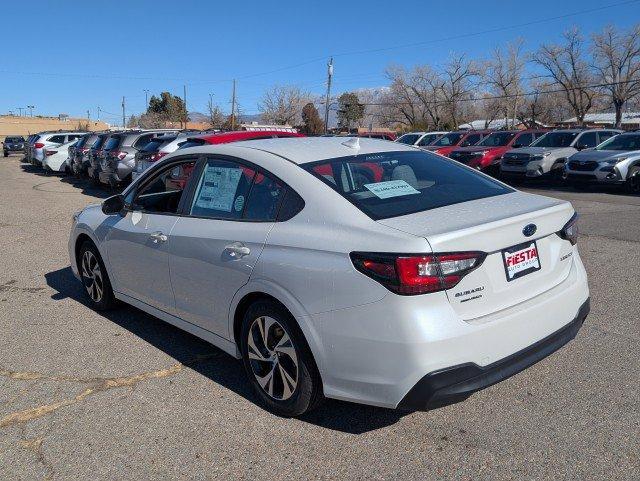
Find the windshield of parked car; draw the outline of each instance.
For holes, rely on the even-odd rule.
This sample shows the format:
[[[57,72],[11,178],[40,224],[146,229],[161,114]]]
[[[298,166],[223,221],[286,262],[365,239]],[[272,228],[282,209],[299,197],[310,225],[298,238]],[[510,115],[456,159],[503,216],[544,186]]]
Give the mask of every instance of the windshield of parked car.
[[[417,140],[421,137],[421,134],[405,134],[403,135],[397,139],[397,142],[400,143],[410,145],[414,145]]]
[[[374,220],[404,215],[454,204],[513,192],[513,190],[491,179],[452,161],[428,152],[408,152],[404,151],[356,155],[306,164],[301,166],[336,191]]]
[[[495,147],[504,146],[508,145],[515,135],[515,132],[494,132],[488,136],[476,145],[480,146]]]
[[[432,144],[434,146],[456,146],[465,134],[463,133],[450,133],[442,136],[437,141]]]
[[[640,134],[622,134],[611,138],[597,146],[594,150],[606,150],[625,151],[640,150]]]
[[[577,132],[549,132],[538,139],[538,140],[531,144],[531,147],[561,148],[570,146],[571,144],[578,134]]]

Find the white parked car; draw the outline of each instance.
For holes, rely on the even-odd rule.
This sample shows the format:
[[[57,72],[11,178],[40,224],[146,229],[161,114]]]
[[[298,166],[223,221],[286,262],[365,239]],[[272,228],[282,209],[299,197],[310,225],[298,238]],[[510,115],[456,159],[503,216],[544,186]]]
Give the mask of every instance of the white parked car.
[[[447,131],[436,131],[432,132],[412,132],[404,134],[394,141],[396,142],[408,145],[414,145],[420,147],[424,147],[432,145],[437,140],[444,135],[448,133]]]
[[[271,410],[285,416],[299,415],[315,407],[324,396],[390,408],[420,409],[460,400],[520,371],[552,353],[576,336],[590,308],[587,278],[577,248],[576,213],[569,202],[518,191],[468,167],[417,148],[379,140],[334,137],[261,140],[181,149],[153,165],[121,194],[75,213],[68,246],[73,273],[81,279],[95,309],[107,309],[120,299],[208,341],[243,361],[248,377],[260,400]]]
[[[36,165],[42,165],[44,160],[46,151],[56,149],[67,143],[74,141],[80,137],[84,136],[87,132],[52,132],[48,133],[40,134],[39,138],[33,143],[31,158],[32,163]]]
[[[69,148],[78,140],[73,140],[55,147],[51,146],[44,149],[44,158],[42,162],[42,166],[46,171],[57,172],[64,172],[69,168],[68,164],[69,156]]]

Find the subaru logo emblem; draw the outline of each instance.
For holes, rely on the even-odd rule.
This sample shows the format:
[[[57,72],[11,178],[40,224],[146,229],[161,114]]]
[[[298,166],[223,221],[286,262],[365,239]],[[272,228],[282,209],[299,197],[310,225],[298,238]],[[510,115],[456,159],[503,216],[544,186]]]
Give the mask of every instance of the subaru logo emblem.
[[[534,224],[529,224],[525,226],[522,231],[525,236],[528,237],[534,235],[537,230],[537,226]]]

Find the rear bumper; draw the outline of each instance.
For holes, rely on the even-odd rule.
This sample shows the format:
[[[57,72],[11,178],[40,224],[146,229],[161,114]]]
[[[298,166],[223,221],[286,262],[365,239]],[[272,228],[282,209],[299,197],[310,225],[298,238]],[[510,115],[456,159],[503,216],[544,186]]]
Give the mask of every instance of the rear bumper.
[[[482,367],[474,363],[467,363],[427,374],[407,393],[396,408],[403,410],[422,410],[440,406],[463,400],[475,392],[490,386],[508,378],[529,367],[553,353],[575,338],[590,310],[590,302],[588,298],[582,305],[572,321],[557,331],[526,348],[489,365]]]

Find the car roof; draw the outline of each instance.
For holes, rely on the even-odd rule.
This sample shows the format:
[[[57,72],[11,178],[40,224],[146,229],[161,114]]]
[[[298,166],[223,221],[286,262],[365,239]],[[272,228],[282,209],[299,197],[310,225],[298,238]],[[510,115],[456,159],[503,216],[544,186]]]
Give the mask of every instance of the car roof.
[[[262,139],[224,144],[225,149],[238,149],[238,157],[242,157],[242,150],[251,149],[270,153],[286,159],[296,164],[302,164],[329,159],[365,154],[370,154],[384,152],[411,151],[425,152],[415,147],[384,140],[358,137],[295,137],[293,138],[284,138]],[[178,151],[184,153],[189,150],[195,153],[215,153],[219,147],[211,145],[190,148]],[[351,147],[356,145],[360,148]]]

